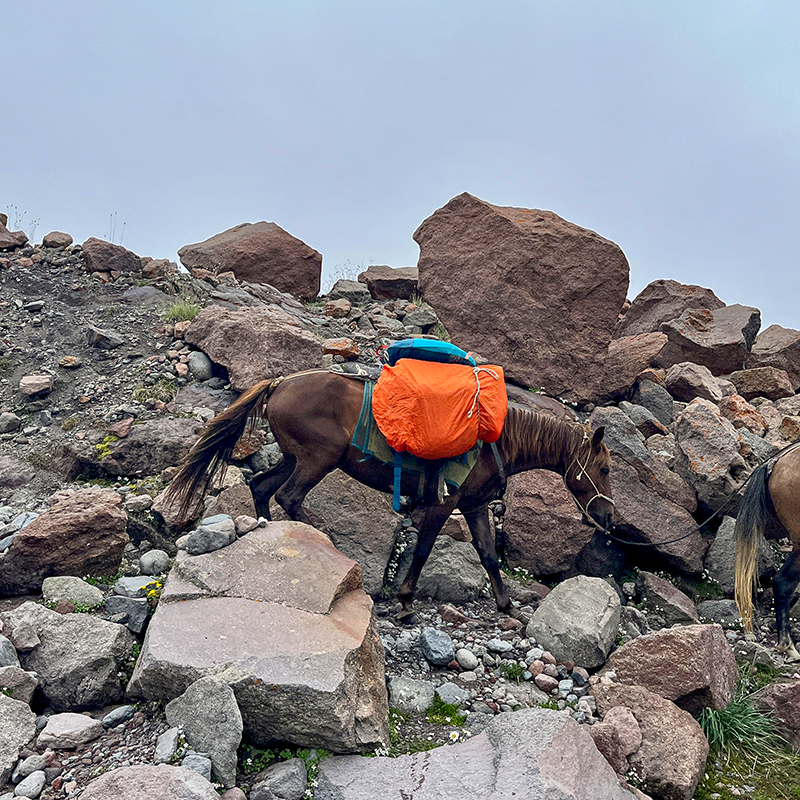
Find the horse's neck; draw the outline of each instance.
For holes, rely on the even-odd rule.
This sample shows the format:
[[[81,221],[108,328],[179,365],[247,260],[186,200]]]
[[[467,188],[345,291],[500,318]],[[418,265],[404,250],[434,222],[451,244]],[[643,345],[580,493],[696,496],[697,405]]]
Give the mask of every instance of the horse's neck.
[[[577,424],[534,412],[516,411],[509,438],[515,440],[503,448],[507,459],[506,468],[509,475],[533,469],[544,469],[554,471],[563,476],[574,459],[583,438],[583,433]]]

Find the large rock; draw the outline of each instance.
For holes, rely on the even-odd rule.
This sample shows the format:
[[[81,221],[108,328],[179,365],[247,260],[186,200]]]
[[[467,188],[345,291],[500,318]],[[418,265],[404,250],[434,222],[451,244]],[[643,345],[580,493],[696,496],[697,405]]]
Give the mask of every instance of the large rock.
[[[141,800],[143,798],[158,798],[162,800],[219,800],[220,796],[212,783],[192,769],[181,766],[139,764],[132,766],[122,767],[111,770],[92,781],[80,795],[85,800]]]
[[[619,684],[606,685],[602,683],[591,688],[600,715],[605,716],[612,707],[623,706],[631,710],[639,726],[642,736],[641,746],[627,758],[640,780],[642,790],[660,800],[690,800],[703,773],[709,751],[708,743],[697,721],[688,713],[667,700],[641,686],[630,686]]]
[[[503,364],[508,378],[521,385],[544,388],[548,394],[574,400],[588,399],[601,390],[604,377],[603,366],[619,311],[625,299],[628,283],[628,263],[619,247],[596,233],[566,221],[551,212],[495,206],[465,193],[453,199],[423,222],[413,236],[420,246],[420,288],[454,340],[467,349],[474,349],[494,363]]]
[[[27,703],[11,698],[0,692],[0,787],[9,778],[18,761],[20,752],[34,736],[36,731],[36,716]]]
[[[602,579],[579,575],[557,585],[539,605],[526,629],[526,635],[551,652],[559,661],[573,661],[588,669],[594,669],[605,661],[616,637],[621,615],[621,603],[615,591]]]
[[[643,608],[663,618],[667,626],[699,623],[698,611],[693,601],[670,582],[648,571],[641,571],[640,589],[643,599]]]
[[[152,620],[128,690],[131,695],[166,702],[180,695],[196,680],[212,674],[232,687],[241,712],[245,734],[258,744],[276,739],[341,752],[365,750],[387,742],[387,702],[382,649],[372,614],[372,603],[361,588],[361,570],[356,563],[336,551],[326,536],[301,522],[276,522],[255,530],[224,549],[194,557],[179,552]]]
[[[660,330],[668,335],[669,342],[660,353],[660,366],[665,367],[687,361],[706,366],[715,375],[729,374],[746,366],[750,351],[761,323],[760,310],[737,304],[713,310],[687,310],[678,318],[661,324]]]
[[[551,575],[569,570],[582,550],[592,537],[593,529],[583,524],[582,517],[561,477],[551,471],[533,470],[513,476],[509,481],[506,502],[504,529],[506,536],[506,556],[510,566],[524,568],[536,575]]]
[[[0,488],[9,488],[13,489],[24,485],[30,482],[35,476],[35,472],[31,465],[13,456],[0,456]]]
[[[216,306],[204,308],[185,332],[185,341],[202,349],[213,361],[226,367],[234,390],[242,391],[267,378],[285,375],[319,366],[322,358],[321,341],[298,323],[294,317],[274,306],[263,306],[235,311]]]
[[[659,494],[639,476],[635,467],[620,458],[615,458],[611,471],[612,495],[615,501],[614,522],[617,536],[629,541],[649,544],[665,562],[685,573],[698,575],[703,569],[703,559],[707,546],[693,517],[685,508]]]
[[[767,423],[762,414],[739,394],[734,394],[723,397],[717,404],[721,414],[732,423],[735,429],[745,428],[759,437],[763,436],[767,429]]]
[[[463,800],[468,797],[488,800],[509,800],[513,798],[546,798],[550,800],[633,800],[637,795],[621,786],[614,772],[597,749],[587,729],[566,716],[555,711],[529,709],[513,714],[501,714],[490,721],[483,732],[463,743],[396,758],[333,757],[320,763],[315,800],[373,800],[378,797],[407,798],[417,800]]]
[[[147,420],[137,425],[133,425],[129,433],[125,438],[109,443],[107,455],[101,456],[99,463],[105,471],[113,475],[134,477],[152,475],[160,472],[167,467],[176,465],[181,462],[194,443],[202,426],[197,419],[164,417],[159,419]]]
[[[383,265],[371,265],[367,270],[358,275],[358,281],[365,284],[372,298],[378,300],[389,300],[398,298],[409,299],[418,289],[419,272],[417,267],[408,267],[394,268]]]
[[[732,424],[720,414],[718,407],[708,400],[700,398],[690,403],[682,412],[676,421],[675,432],[677,447],[675,470],[697,493],[698,499],[711,510],[718,510],[741,485],[746,476],[746,464],[740,452],[740,438]]]
[[[605,369],[606,375],[600,396],[616,397],[626,394],[642,372],[653,365],[660,363],[660,355],[668,340],[665,334],[657,332],[650,332],[613,339],[609,345]]]
[[[86,240],[82,246],[82,253],[88,272],[118,272],[124,274],[131,274],[141,272],[141,259],[136,254],[117,244],[92,237]]]
[[[738,391],[747,401],[757,397],[765,397],[773,401],[794,395],[795,386],[785,370],[770,366],[762,366],[738,371],[731,374],[730,379]]]
[[[53,506],[16,534],[4,557],[0,561],[0,597],[39,591],[44,578],[55,575],[96,575],[113,574],[118,568],[124,548],[129,540],[126,530],[127,514],[122,508],[120,496],[112,490],[91,488],[80,490],[55,502]]]
[[[672,365],[667,371],[665,377],[665,386],[675,399],[684,402],[690,402],[698,397],[704,398],[716,403],[724,396],[722,382],[713,375],[707,367],[689,362],[682,362]]]
[[[213,772],[227,789],[236,783],[237,750],[241,742],[242,732],[242,718],[231,687],[214,677],[205,677],[191,684],[184,693],[167,704],[165,711],[168,724],[182,729],[188,743],[198,752],[207,753],[212,762]]]
[[[261,221],[256,223],[244,223],[217,234],[202,242],[184,246],[178,252],[181,261],[188,269],[199,268],[208,270],[214,273],[233,272],[239,280],[255,283],[267,283],[284,292],[307,299],[314,299],[319,292],[322,261],[322,255],[317,251],[272,222]]]
[[[118,674],[131,658],[135,638],[125,627],[85,614],[71,614],[63,615],[32,602],[26,602],[13,611],[0,614],[0,622],[12,629],[26,625],[30,626],[41,641],[31,651],[19,653],[22,669],[38,673],[43,695],[55,711],[70,711],[99,708],[122,699],[122,689]]]
[[[81,745],[100,737],[104,731],[102,722],[86,715],[69,712],[50,715],[45,726],[36,741],[39,746],[54,749],[74,749]]]
[[[795,751],[800,751],[800,680],[795,677],[788,679],[783,679],[767,686],[756,692],[752,699],[755,705],[761,710],[771,715],[776,722],[779,734],[785,738]]]
[[[788,375],[791,383],[795,390],[800,390],[800,331],[784,328],[779,325],[772,325],[757,336],[752,348],[748,366],[754,368],[770,366],[785,371]]]
[[[624,337],[658,331],[662,323],[675,319],[688,309],[718,309],[725,305],[711,290],[695,285],[685,285],[673,280],[661,280],[652,281],[639,293],[618,323],[614,334],[615,338]]]
[[[696,716],[706,707],[721,709],[731,700],[738,676],[738,668],[731,648],[720,625],[694,624],[665,629],[635,638],[614,652],[607,665],[615,671],[619,682],[629,685],[639,685],[675,703],[680,707]]]
[[[28,241],[28,236],[22,231],[10,231],[3,222],[0,222],[0,251],[11,250],[24,246]]]
[[[427,597],[440,602],[461,604],[473,601],[479,597],[487,579],[486,573],[472,544],[456,540],[446,535],[440,535],[437,539],[417,583],[416,594],[421,597]],[[397,577],[401,579],[405,577],[406,562],[402,562]],[[409,547],[408,556],[412,554]]]

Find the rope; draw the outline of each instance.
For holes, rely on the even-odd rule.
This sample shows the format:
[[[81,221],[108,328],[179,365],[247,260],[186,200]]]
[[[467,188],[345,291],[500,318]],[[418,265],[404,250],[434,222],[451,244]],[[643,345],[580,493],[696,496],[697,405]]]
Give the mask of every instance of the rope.
[[[494,370],[484,367],[474,367],[472,370],[476,380],[476,389],[473,402],[470,410],[466,416],[471,419],[477,407],[477,409],[480,415],[479,398],[481,389],[479,372],[485,372],[496,380],[499,380],[499,374]]]

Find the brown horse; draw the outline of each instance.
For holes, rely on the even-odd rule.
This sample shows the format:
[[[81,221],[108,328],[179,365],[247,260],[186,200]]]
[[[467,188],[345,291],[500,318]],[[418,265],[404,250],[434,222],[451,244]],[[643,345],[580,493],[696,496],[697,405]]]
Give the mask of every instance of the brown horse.
[[[266,417],[284,458],[274,467],[253,477],[250,486],[258,513],[269,519],[269,500],[273,495],[291,519],[313,524],[301,505],[308,492],[336,467],[365,485],[389,493],[393,484],[393,466],[365,457],[351,442],[361,413],[364,381],[324,370],[314,370],[258,383],[209,423],[182,465],[168,492],[186,510],[200,491],[204,493],[215,471],[229,459],[250,418]],[[585,426],[511,406],[497,447],[498,457],[485,445],[463,485],[447,497],[424,507],[412,563],[398,594],[403,606],[401,618],[411,617],[414,588],[437,536],[450,514],[458,507],[469,526],[473,543],[490,580],[499,610],[510,614],[512,605],[501,578],[489,521],[488,504],[502,489],[505,479],[498,462],[499,457],[506,476],[539,467],[560,473],[583,514],[585,522],[605,531],[611,525],[613,509],[609,478],[610,454],[602,440],[604,429],[599,427],[592,436]],[[412,496],[416,487],[404,472],[402,492]]]
[[[790,637],[789,613],[792,596],[800,581],[800,443],[779,454],[778,459],[761,465],[755,470],[743,495],[735,527],[736,555],[735,597],[746,633],[752,634],[753,611],[752,595],[757,579],[757,551],[760,537],[775,538],[789,537],[793,549],[782,567],[772,578],[774,593],[778,641],[777,649],[790,661],[800,660],[800,656]]]

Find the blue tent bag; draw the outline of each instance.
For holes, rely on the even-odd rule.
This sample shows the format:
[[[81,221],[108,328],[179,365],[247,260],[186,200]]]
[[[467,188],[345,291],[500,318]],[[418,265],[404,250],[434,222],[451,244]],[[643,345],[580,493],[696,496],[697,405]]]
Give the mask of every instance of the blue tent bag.
[[[391,344],[383,352],[382,357],[383,363],[393,366],[401,359],[406,358],[444,363],[460,364],[475,367],[476,363],[473,357],[467,352],[451,343],[433,339],[415,338],[409,338]]]

